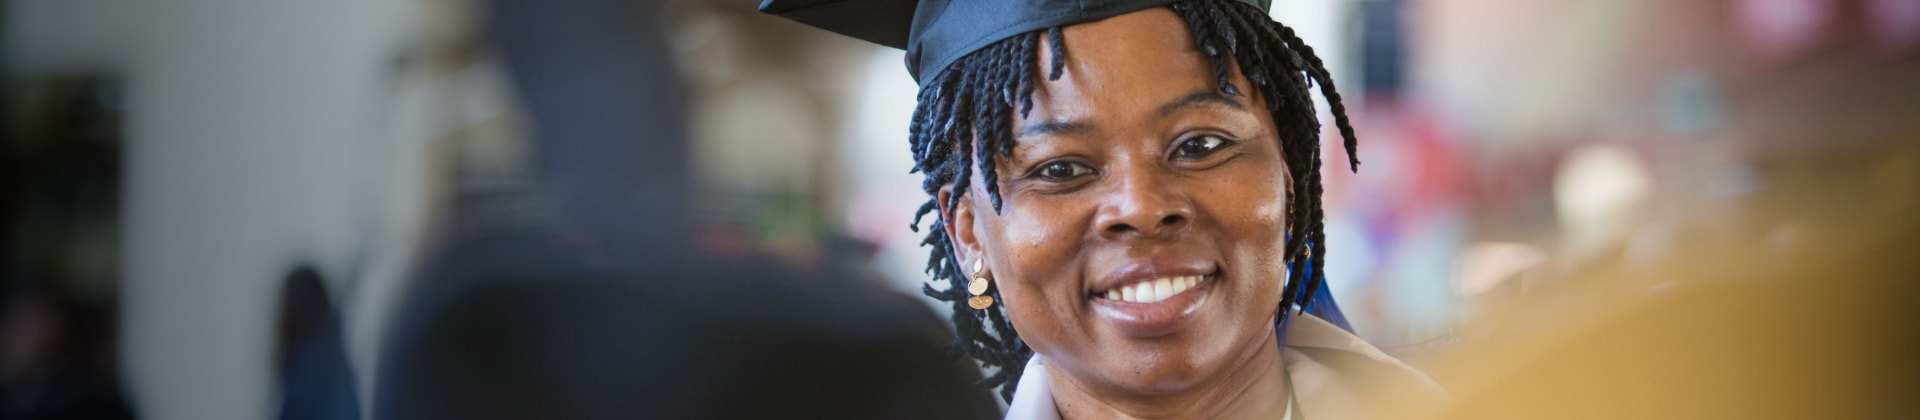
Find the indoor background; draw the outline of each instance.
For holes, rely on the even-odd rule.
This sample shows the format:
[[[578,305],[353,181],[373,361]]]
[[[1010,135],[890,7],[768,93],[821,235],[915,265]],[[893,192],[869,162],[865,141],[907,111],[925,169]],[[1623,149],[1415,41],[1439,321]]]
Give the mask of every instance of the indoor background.
[[[276,412],[281,384],[273,365],[285,284],[305,267],[318,277],[338,310],[341,346],[361,404],[368,404],[380,338],[410,277],[428,250],[469,221],[526,212],[528,124],[478,26],[479,4],[455,0],[237,1],[5,0],[4,5],[4,161],[0,163],[0,217],[5,409],[89,401],[153,419],[252,419]],[[1837,243],[1902,243],[1920,204],[1920,0],[1276,0],[1272,14],[1320,51],[1345,95],[1360,138],[1360,173],[1327,165],[1328,281],[1359,335],[1449,383],[1449,354],[1500,334],[1556,321],[1573,307],[1624,307],[1696,281],[1675,270],[1767,270],[1819,259]],[[717,252],[766,253],[797,264],[848,257],[903,294],[919,296],[927,253],[908,226],[924,197],[904,139],[917,88],[904,69],[902,53],[757,13],[753,1],[673,1],[664,21],[689,98],[702,244]],[[1327,159],[1344,159],[1330,130]]]

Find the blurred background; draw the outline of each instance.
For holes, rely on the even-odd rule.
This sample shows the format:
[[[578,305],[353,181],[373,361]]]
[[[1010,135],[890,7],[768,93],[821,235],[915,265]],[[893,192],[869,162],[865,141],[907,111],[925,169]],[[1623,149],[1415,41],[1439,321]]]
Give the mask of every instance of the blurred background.
[[[0,335],[0,418],[250,419],[273,415],[286,403],[288,350],[316,341],[339,367],[318,379],[350,384],[349,404],[368,406],[382,337],[425,254],[469,222],[529,212],[528,121],[479,25],[482,5],[464,0],[230,1],[4,0],[0,39],[4,44],[4,147],[0,147]],[[1450,383],[1467,384],[1475,369],[1447,368],[1462,350],[1560,329],[1700,283],[1732,284],[1843,260],[1850,252],[1912,260],[1914,215],[1920,212],[1920,0],[1277,0],[1273,10],[1325,58],[1346,96],[1360,136],[1360,173],[1328,165],[1328,282],[1361,336]],[[903,53],[756,13],[756,2],[675,0],[661,18],[688,93],[700,245],[711,252],[772,255],[800,266],[831,260],[856,264],[884,281],[872,285],[918,296],[927,254],[907,225],[924,197],[904,139],[917,88],[903,68]],[[1896,270],[1891,284],[1810,273],[1805,287],[1874,288],[1920,280]]]

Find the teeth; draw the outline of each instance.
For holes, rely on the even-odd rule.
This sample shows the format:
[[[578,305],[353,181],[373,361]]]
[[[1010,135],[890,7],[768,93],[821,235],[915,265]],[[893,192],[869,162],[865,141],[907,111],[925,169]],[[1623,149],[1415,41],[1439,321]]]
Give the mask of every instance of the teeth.
[[[1105,292],[1104,298],[1141,303],[1150,303],[1165,300],[1194,287],[1205,280],[1204,276],[1182,276],[1156,279],[1152,281],[1144,281]]]

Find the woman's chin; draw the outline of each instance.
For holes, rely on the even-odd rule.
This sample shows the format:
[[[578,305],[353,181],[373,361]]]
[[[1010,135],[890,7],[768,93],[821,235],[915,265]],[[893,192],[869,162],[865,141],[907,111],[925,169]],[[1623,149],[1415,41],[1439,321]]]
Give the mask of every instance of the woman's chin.
[[[1127,394],[1131,394],[1135,397],[1148,399],[1186,393],[1205,382],[1213,372],[1205,367],[1212,366],[1188,360],[1177,363],[1167,363],[1163,360],[1133,364],[1131,369],[1127,366],[1118,366],[1112,372],[1121,376],[1108,378],[1110,385]]]
[[[1093,349],[1097,354],[1083,360],[1100,360],[1104,366],[1099,367],[1111,386],[1125,392],[1144,397],[1182,393],[1220,373],[1235,344],[1232,326],[1217,324],[1234,318],[1224,306],[1227,299],[1212,295],[1224,289],[1211,278],[1173,296],[1151,302],[1136,302],[1098,298],[1093,303],[1095,319],[1109,331]]]

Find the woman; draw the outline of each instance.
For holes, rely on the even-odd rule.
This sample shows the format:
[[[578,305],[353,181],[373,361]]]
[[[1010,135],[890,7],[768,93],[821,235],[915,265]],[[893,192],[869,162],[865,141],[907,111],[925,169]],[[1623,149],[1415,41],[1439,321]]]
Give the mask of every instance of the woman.
[[[959,348],[998,372],[988,378],[1011,401],[1008,418],[1377,418],[1386,396],[1428,397],[1440,394],[1428,379],[1349,334],[1325,287],[1318,128],[1308,88],[1316,83],[1332,107],[1353,167],[1354,136],[1335,88],[1313,51],[1255,1],[930,1],[767,2],[761,10],[907,50],[909,68],[922,84],[909,142],[931,198],[918,214],[938,213],[924,242],[931,246],[929,295],[953,303]]]

